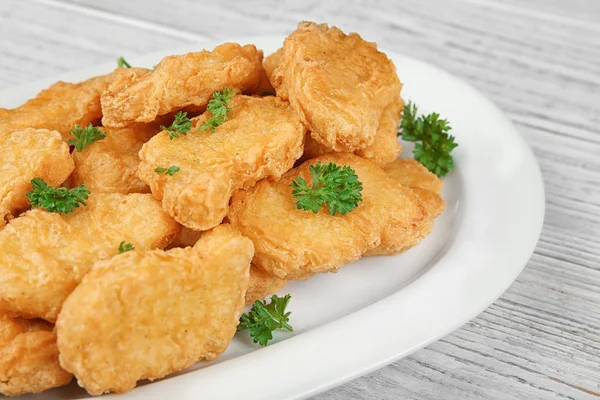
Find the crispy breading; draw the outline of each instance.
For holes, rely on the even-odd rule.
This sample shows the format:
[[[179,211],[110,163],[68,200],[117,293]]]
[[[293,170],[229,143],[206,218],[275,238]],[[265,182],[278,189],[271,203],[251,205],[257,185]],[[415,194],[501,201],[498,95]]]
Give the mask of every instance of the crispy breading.
[[[259,87],[256,91],[258,95],[275,94],[276,92],[270,82],[271,77],[275,68],[279,65],[281,59],[282,49],[280,48],[274,53],[265,58],[262,65],[263,66],[264,74],[261,79],[261,83]]]
[[[413,159],[399,159],[385,166],[384,170],[396,180],[400,183],[411,188],[423,202],[428,212],[432,218],[436,218],[444,211],[446,204],[441,195],[444,183],[441,179],[431,172],[419,162]]]
[[[250,304],[258,300],[264,299],[265,297],[275,293],[281,289],[287,284],[287,280],[280,279],[266,272],[260,268],[252,264],[250,268],[249,286],[245,296],[245,303]]]
[[[216,47],[213,51],[204,51],[164,57],[151,73],[110,86],[102,95],[103,125],[109,127],[122,127],[135,122],[150,122],[161,116],[190,106],[205,107],[214,92],[229,87],[241,92],[253,92],[259,85],[264,72],[262,68],[263,53],[253,45],[240,46],[234,43],[226,43]]]
[[[163,209],[180,223],[196,231],[207,230],[221,223],[227,213],[231,194],[238,189],[250,187],[263,178],[280,176],[292,166],[302,153],[305,129],[289,104],[275,97],[251,97],[236,94],[231,100],[229,106],[232,111],[228,113],[228,120],[215,129],[214,133],[199,130],[200,125],[212,115],[208,111],[194,120],[192,130],[186,135],[170,141],[167,131],[159,133],[143,146],[140,155],[139,177],[150,186],[153,195],[162,202]],[[176,165],[181,169],[173,176],[155,173],[155,167],[167,167]]]
[[[43,318],[51,322],[55,320],[64,300],[96,261],[110,258],[118,253],[118,248],[121,241],[132,243],[137,249],[163,248],[179,234],[179,225],[162,210],[159,203],[149,194],[91,194],[86,207],[81,207],[66,215],[46,212],[42,209],[34,209],[11,221],[0,233],[0,311],[28,318]]]
[[[107,137],[89,145],[81,152],[74,150],[73,155],[75,169],[69,180],[69,186],[74,187],[83,184],[92,192],[117,193],[149,193],[151,188],[138,178],[137,173],[140,159],[138,154],[144,144],[153,136],[162,130],[161,125],[170,125],[172,118],[168,116],[148,124],[133,124],[124,128],[102,128]]]
[[[250,261],[253,255],[253,243],[228,225],[222,225],[204,234],[193,248],[146,251],[131,251],[104,262],[99,261],[65,302],[56,324],[61,365],[77,377],[79,385],[94,395],[110,392],[125,392],[135,387],[138,380],[145,379],[153,380],[188,367],[198,361],[214,359],[225,350],[235,333],[244,304],[244,295],[248,287]]]
[[[58,359],[58,350],[56,344],[56,335],[51,324],[41,320],[27,320],[20,318],[13,318],[0,313],[0,393],[9,396],[16,396],[27,393],[38,393],[53,388],[68,384],[72,379],[72,375],[60,367]]]
[[[346,263],[357,260],[364,254],[376,248],[387,251],[416,244],[432,230],[432,221],[421,202],[411,189],[400,185],[373,162],[348,153],[330,153],[308,161],[289,171],[278,181],[263,180],[249,190],[241,191],[233,196],[229,217],[231,224],[254,242],[256,251],[253,263],[267,272],[281,279],[305,279],[317,273],[336,271]],[[363,185],[362,200],[356,209],[344,215],[331,216],[325,207],[317,213],[296,209],[290,183],[299,176],[311,183],[309,166],[318,162],[349,166],[354,169]]]
[[[355,151],[354,154],[372,160],[382,167],[396,159],[402,150],[401,145],[397,138],[397,132],[401,114],[404,104],[399,96],[399,101],[394,103],[384,111],[381,117],[374,142],[365,148]],[[309,135],[307,135],[302,160],[310,159],[318,156],[322,154],[333,152],[333,150],[317,142]]]
[[[401,91],[401,84],[397,76],[395,67],[385,54],[377,50],[377,45],[364,41],[356,32],[346,35],[338,28],[310,22],[301,22],[296,30],[287,37],[284,42],[281,62],[272,75],[271,82],[280,97],[289,101],[302,120],[308,127],[313,138],[318,142],[336,151],[353,152],[373,144],[382,114],[395,100]]]
[[[39,93],[36,97],[29,100],[24,104],[16,108],[0,114],[0,136],[4,132],[27,128],[56,130],[60,133],[65,141],[72,138],[69,132],[75,125],[85,126],[92,122],[98,122],[102,116],[100,101],[100,96],[114,80],[119,80],[124,73],[131,73],[131,70],[140,71],[144,69],[132,69],[118,68],[106,75],[94,77],[79,83],[69,83],[60,81]]]
[[[21,211],[26,210],[29,206],[29,201],[26,196],[27,192],[31,191],[31,179],[38,177],[44,179],[49,185],[59,186],[69,177],[74,167],[73,160],[69,152],[69,146],[61,138],[60,133],[43,129],[24,129],[0,136],[0,152],[3,156],[0,160],[0,230],[4,227],[6,220],[11,219]]]

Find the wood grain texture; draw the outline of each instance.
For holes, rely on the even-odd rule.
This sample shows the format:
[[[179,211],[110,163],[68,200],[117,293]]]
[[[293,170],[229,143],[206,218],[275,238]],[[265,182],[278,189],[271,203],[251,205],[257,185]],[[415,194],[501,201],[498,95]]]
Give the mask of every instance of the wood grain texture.
[[[484,313],[452,334],[409,357],[373,373],[317,396],[316,400],[367,399],[463,400],[472,399],[600,399],[600,182],[600,3],[592,0],[539,0],[494,2],[486,0],[444,1],[323,1],[215,2],[140,0],[75,1],[59,0],[24,1],[4,0],[0,2],[0,88],[16,85],[41,77],[114,59],[118,55],[128,56],[205,38],[224,39],[241,35],[287,33],[302,19],[330,22],[348,31],[355,31],[384,48],[418,57],[449,71],[473,85],[498,104],[514,122],[536,154],[544,176],[547,200],[546,222],[534,256],[512,287]]]

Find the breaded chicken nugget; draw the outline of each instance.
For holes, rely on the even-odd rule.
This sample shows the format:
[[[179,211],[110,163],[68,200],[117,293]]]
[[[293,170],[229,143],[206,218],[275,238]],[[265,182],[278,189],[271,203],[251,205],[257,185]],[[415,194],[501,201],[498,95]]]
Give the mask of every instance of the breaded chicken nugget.
[[[260,268],[252,264],[250,268],[249,286],[245,296],[245,304],[251,304],[257,300],[261,300],[270,295],[275,293],[281,289],[287,284],[287,280],[280,279],[266,272]]]
[[[114,80],[119,80],[122,74],[141,69],[132,69],[118,68],[109,74],[92,78],[79,83],[68,83],[60,81],[39,93],[35,98],[29,100],[24,104],[16,108],[0,114],[0,135],[4,132],[18,129],[29,128],[54,130],[59,131],[65,141],[72,138],[69,132],[75,125],[85,126],[92,122],[98,122],[102,116],[100,101],[100,96]]]
[[[431,172],[419,162],[413,159],[399,159],[385,166],[384,170],[396,180],[403,185],[410,187],[418,196],[423,202],[428,212],[432,218],[436,218],[444,211],[446,204],[441,195],[444,183],[441,179]]]
[[[204,51],[175,56],[167,56],[161,60],[154,71],[137,79],[132,79],[125,84],[121,82],[109,88],[102,96],[103,125],[109,127],[122,127],[135,122],[152,122],[157,116],[164,115],[191,106],[205,107],[213,92],[220,90],[224,87],[231,87],[241,92],[248,91],[253,92],[259,85],[264,73],[262,66],[263,53],[253,45],[240,46],[234,43],[226,43],[216,47],[212,52]]]
[[[109,392],[125,392],[135,387],[138,380],[145,379],[155,380],[188,367],[200,360],[212,360],[225,350],[235,333],[244,304],[244,295],[248,287],[250,261],[253,255],[253,243],[228,225],[222,225],[205,234],[193,248],[146,251],[130,251],[107,261],[96,263],[93,269],[67,299],[56,323],[61,365],[76,376],[80,385],[93,395]]]
[[[38,393],[46,390],[68,384],[72,379],[72,375],[60,367],[58,359],[58,350],[56,344],[56,335],[51,324],[41,320],[27,320],[19,318],[12,318],[4,314],[0,314],[0,393],[9,396],[16,396],[27,393]]]
[[[397,131],[402,109],[404,104],[398,95],[398,101],[394,103],[385,110],[381,117],[378,129],[373,143],[365,148],[355,151],[354,154],[372,160],[382,167],[396,159],[402,150],[400,143],[397,138]],[[307,135],[304,152],[302,159],[305,160],[313,158],[323,154],[333,152],[333,150],[317,142],[309,135]]]
[[[289,171],[278,181],[263,180],[249,190],[241,190],[233,196],[229,217],[231,224],[253,241],[256,251],[253,263],[267,272],[281,279],[305,279],[317,273],[337,271],[344,264],[358,259],[370,250],[380,247],[384,252],[416,244],[432,230],[432,220],[419,199],[410,189],[399,184],[373,162],[348,153],[330,153],[308,161]],[[309,166],[318,162],[324,165],[332,162],[340,166],[345,165],[353,168],[363,185],[362,199],[357,208],[347,214],[331,216],[325,208],[316,213],[297,209],[290,185],[298,176],[312,183]]]
[[[69,152],[69,146],[61,138],[60,133],[43,129],[25,129],[9,133],[0,136],[0,153],[2,157],[0,161],[0,230],[4,227],[6,220],[11,219],[20,211],[26,210],[30,204],[25,194],[31,190],[31,179],[38,177],[44,179],[49,185],[59,186],[69,177],[74,167],[72,158]]]
[[[401,84],[397,76],[395,66],[384,53],[378,51],[376,45],[365,41],[356,33],[346,35],[336,27],[329,28],[326,24],[319,25],[309,22],[301,22],[296,30],[285,39],[280,64],[275,70],[270,81],[280,97],[289,101],[302,120],[308,127],[313,138],[318,142],[336,151],[352,152],[366,147],[373,143],[382,114],[396,99],[401,89]]]
[[[263,178],[280,176],[292,166],[302,153],[305,128],[289,105],[276,97],[252,97],[237,95],[232,98],[229,105],[232,111],[228,113],[228,120],[216,128],[214,132],[199,130],[200,125],[212,115],[208,112],[193,120],[193,127],[187,135],[170,141],[167,131],[159,133],[143,146],[140,155],[139,177],[150,186],[153,195],[162,202],[163,209],[180,223],[196,231],[207,230],[221,223],[227,213],[231,194],[238,189],[250,187]],[[173,164],[181,169],[172,176],[154,172],[157,167],[168,167]]]
[[[42,209],[34,209],[11,221],[0,233],[0,311],[27,318],[43,318],[51,322],[55,320],[64,300],[77,285],[95,261],[110,258],[118,253],[119,244],[123,241],[131,243],[139,250],[163,248],[179,234],[179,225],[164,212],[150,194],[99,194],[91,194],[86,207],[81,207],[66,215],[50,213]]]
[[[161,117],[158,121],[147,124],[133,124],[124,128],[102,128],[106,136],[103,140],[97,141],[84,148],[82,152],[73,151],[73,157],[75,165],[75,169],[69,180],[70,188],[84,184],[91,192],[118,193],[150,193],[149,187],[137,177],[137,173],[140,159],[138,154],[144,144],[153,136],[162,130],[161,125],[169,125],[172,118]]]

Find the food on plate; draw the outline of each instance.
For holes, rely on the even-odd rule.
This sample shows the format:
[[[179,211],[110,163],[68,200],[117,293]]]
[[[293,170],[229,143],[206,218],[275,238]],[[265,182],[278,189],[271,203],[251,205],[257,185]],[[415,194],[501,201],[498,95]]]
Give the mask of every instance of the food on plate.
[[[143,146],[140,155],[139,178],[150,186],[153,195],[162,202],[163,209],[183,225],[196,231],[207,230],[221,223],[228,211],[231,194],[238,189],[249,188],[261,179],[269,177],[277,178],[287,171],[300,156],[302,152],[305,129],[290,106],[276,97],[251,97],[236,94],[227,105],[232,110],[226,114],[227,120],[210,132],[215,115],[209,111],[192,120],[193,124],[186,136],[170,139],[167,130],[159,133]],[[156,172],[156,168],[169,168],[171,165],[180,169],[173,176]]]
[[[64,140],[71,140],[70,131],[75,125],[86,126],[90,123],[98,122],[102,116],[100,101],[101,93],[106,90],[111,82],[120,79],[125,70],[124,68],[118,68],[106,75],[94,77],[79,83],[70,83],[59,81],[41,92],[34,98],[29,100],[24,104],[16,108],[0,114],[0,136],[6,132],[27,128],[54,130],[60,132]]]
[[[88,189],[93,192],[120,193],[146,193],[150,191],[149,187],[137,177],[137,172],[140,159],[138,154],[144,144],[153,136],[162,130],[161,125],[170,123],[171,117],[163,118],[161,120],[147,124],[133,124],[124,128],[101,128],[106,136],[102,139],[94,142],[81,151],[75,150],[73,154],[75,169],[69,180],[69,185],[73,187],[85,184]]]
[[[451,128],[447,120],[439,118],[439,114],[434,112],[425,116],[423,115],[417,117],[417,108],[414,103],[409,102],[403,112],[400,134],[404,140],[412,142],[417,142],[413,152],[414,158],[426,167],[430,171],[441,178],[454,169],[454,160],[451,151],[459,145],[455,142],[453,136],[448,134]]]
[[[60,367],[58,357],[58,350],[56,344],[56,334],[53,330],[53,325],[45,321],[39,320],[28,320],[20,318],[13,318],[5,314],[0,314],[0,393],[7,396],[16,396],[27,393],[38,393],[53,388],[68,384],[72,379],[72,375]]]
[[[273,339],[273,332],[276,330],[286,330],[293,333],[293,328],[289,323],[290,312],[286,310],[288,304],[292,296],[288,294],[281,298],[276,295],[273,295],[269,304],[264,300],[262,301],[258,300],[253,303],[250,311],[241,316],[237,330],[240,331],[248,330],[249,335],[253,338],[253,342],[265,347],[269,341]]]
[[[56,318],[64,300],[78,284],[95,261],[107,259],[117,254],[120,241],[128,241],[140,250],[166,247],[177,235],[180,228],[161,208],[159,203],[149,194],[106,194],[98,193],[90,196],[85,205],[66,215],[46,211],[40,208],[31,210],[10,222],[0,233],[0,311],[27,318],[41,318],[53,322]]]
[[[386,165],[384,170],[398,182],[403,185],[410,187],[423,202],[427,210],[431,217],[435,218],[441,214],[445,208],[445,202],[441,196],[444,182],[416,160],[410,159],[399,159]]]
[[[330,153],[308,161],[289,171],[278,181],[263,180],[249,190],[241,190],[233,196],[229,217],[231,224],[254,242],[256,252],[252,263],[280,279],[305,279],[322,272],[335,272],[346,263],[357,260],[364,254],[376,248],[389,252],[416,244],[432,230],[432,221],[421,201],[410,188],[402,186],[371,161],[346,153]],[[356,207],[348,212],[332,215],[330,206],[320,208],[317,213],[297,208],[296,203],[301,202],[293,196],[291,183],[300,179],[315,186],[315,176],[311,176],[311,167],[318,164],[325,165],[332,164],[352,168],[362,185],[361,198]],[[343,198],[349,198],[351,203],[355,203],[356,187],[349,186]],[[338,204],[337,208],[347,212],[351,204]],[[327,179],[316,177],[320,188],[326,188],[322,183]],[[333,179],[332,186],[337,187],[340,179]]]
[[[231,87],[240,92],[252,92],[258,88],[264,73],[262,67],[263,53],[253,45],[240,46],[234,43],[226,43],[216,47],[213,51],[204,51],[174,56],[167,56],[160,61],[154,71],[110,86],[102,95],[102,124],[108,127],[122,127],[135,122],[150,122],[163,115],[191,106],[205,107],[214,91],[227,87]]]
[[[43,179],[52,185],[60,185],[69,177],[74,167],[73,160],[69,152],[69,147],[61,138],[60,133],[43,129],[27,128],[5,134],[0,136],[0,151],[2,155],[0,162],[0,230],[4,226],[7,220],[11,219],[29,207],[29,202],[25,194],[31,190],[31,180],[37,177]]]
[[[262,299],[280,290],[287,284],[287,280],[278,278],[266,272],[260,268],[252,264],[250,270],[249,287],[246,293],[245,298],[246,305]]]
[[[96,263],[93,269],[67,299],[56,323],[61,365],[76,376],[78,383],[94,396],[109,392],[121,393],[134,388],[140,379],[159,379],[170,373],[184,369],[200,360],[212,360],[224,351],[234,335],[244,306],[244,295],[248,286],[249,268],[253,252],[253,243],[226,224],[204,234],[193,248],[145,251],[130,251],[106,261]]]
[[[312,136],[316,141],[336,151],[353,152],[373,144],[382,114],[397,98],[401,90],[401,84],[392,61],[383,53],[377,50],[377,45],[364,41],[356,32],[346,36],[340,29],[310,22],[301,22],[296,30],[285,39],[280,63],[271,76],[271,82],[279,97],[288,100],[303,122],[307,125]]]

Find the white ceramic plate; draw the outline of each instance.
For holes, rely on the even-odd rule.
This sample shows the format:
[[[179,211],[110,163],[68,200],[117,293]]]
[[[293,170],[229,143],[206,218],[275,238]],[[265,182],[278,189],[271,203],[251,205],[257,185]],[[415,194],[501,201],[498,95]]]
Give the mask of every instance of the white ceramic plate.
[[[244,333],[237,335],[226,352],[213,362],[197,364],[187,370],[151,384],[146,382],[122,397],[129,399],[167,398],[188,399],[296,399],[305,398],[404,357],[456,329],[485,309],[509,287],[529,259],[539,237],[544,215],[544,193],[542,179],[533,154],[514,127],[497,107],[470,86],[445,72],[410,57],[388,53],[396,65],[401,79],[405,84],[403,96],[416,102],[422,112],[436,111],[450,121],[459,146],[454,152],[457,167],[445,180],[444,196],[448,209],[436,220],[434,232],[417,247],[401,255],[364,258],[343,268],[339,273],[321,275],[306,281],[290,283],[282,293],[292,293],[291,320],[296,332],[277,336],[276,342],[265,348],[255,347]],[[114,62],[0,92],[0,107],[16,107],[56,80],[77,81],[108,72],[115,67]],[[215,47],[216,41],[199,44],[140,57],[127,57],[130,64],[151,67],[164,56]],[[254,43],[268,54],[282,45],[283,37],[255,37],[232,40],[241,43]],[[44,393],[44,398],[85,398],[85,391],[73,385]],[[412,148],[405,144],[405,157],[410,157]]]

